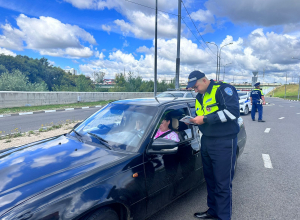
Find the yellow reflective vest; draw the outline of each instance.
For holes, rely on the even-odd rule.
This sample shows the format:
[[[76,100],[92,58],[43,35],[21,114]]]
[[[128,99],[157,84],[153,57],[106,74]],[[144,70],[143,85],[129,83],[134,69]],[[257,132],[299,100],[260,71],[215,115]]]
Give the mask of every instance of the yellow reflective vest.
[[[195,107],[197,116],[201,116],[208,115],[215,112],[219,110],[218,104],[216,101],[216,95],[217,89],[222,85],[213,85],[213,87],[210,94],[206,92],[203,96],[203,105],[201,105],[197,98],[196,100]]]

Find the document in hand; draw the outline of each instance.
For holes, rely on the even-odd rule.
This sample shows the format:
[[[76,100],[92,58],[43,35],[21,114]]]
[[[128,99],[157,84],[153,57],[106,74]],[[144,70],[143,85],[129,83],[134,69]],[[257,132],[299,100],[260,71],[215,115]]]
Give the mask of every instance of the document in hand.
[[[194,118],[190,116],[186,116],[179,120],[180,121],[181,121],[185,123],[191,124],[195,124],[193,123],[189,120]]]

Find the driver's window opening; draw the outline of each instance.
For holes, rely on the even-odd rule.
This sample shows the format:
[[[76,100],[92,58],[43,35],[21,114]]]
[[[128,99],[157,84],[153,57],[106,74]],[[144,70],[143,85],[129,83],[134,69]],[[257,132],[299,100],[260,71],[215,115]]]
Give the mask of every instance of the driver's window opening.
[[[192,126],[189,126],[185,124],[186,123],[180,121],[180,119],[186,116],[190,116],[189,112],[187,108],[182,108],[178,109],[169,109],[165,111],[161,118],[157,127],[154,139],[161,138],[169,139],[178,142],[182,142],[188,140],[192,138]]]

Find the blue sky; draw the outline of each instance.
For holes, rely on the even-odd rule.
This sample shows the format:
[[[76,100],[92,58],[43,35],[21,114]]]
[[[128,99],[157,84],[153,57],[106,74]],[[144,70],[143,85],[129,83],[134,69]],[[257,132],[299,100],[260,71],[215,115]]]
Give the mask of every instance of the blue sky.
[[[14,56],[19,55],[25,55],[35,58],[45,57],[54,65],[63,68],[76,68],[81,74],[90,75],[95,71],[102,71],[106,73],[106,78],[114,78],[115,73],[131,71],[141,76],[146,80],[153,78],[154,52],[154,32],[155,0],[149,0],[138,1],[112,0],[0,0],[0,53]],[[242,0],[210,0],[206,1],[184,0],[182,4],[181,55],[180,79],[185,80],[189,73],[195,69],[201,70],[211,78],[215,78],[216,64],[216,46],[211,44],[205,44],[205,41],[213,42],[222,48],[221,59],[221,66],[226,65],[225,81],[232,81],[233,77],[238,82],[250,81],[253,71],[259,71],[260,81],[271,82],[277,81],[283,82],[286,71],[289,76],[289,81],[296,81],[296,76],[299,75],[300,61],[291,57],[300,58],[300,0],[294,0]],[[158,0],[159,11],[158,16],[158,79],[169,79],[174,78],[175,72],[178,0]],[[147,8],[134,3],[144,4]],[[221,67],[222,74],[225,68]],[[224,46],[229,43],[234,44]]]

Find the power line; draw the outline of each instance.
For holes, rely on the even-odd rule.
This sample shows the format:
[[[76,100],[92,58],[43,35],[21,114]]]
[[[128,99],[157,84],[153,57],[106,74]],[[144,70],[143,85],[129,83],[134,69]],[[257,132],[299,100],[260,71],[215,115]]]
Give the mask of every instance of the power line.
[[[203,37],[200,33],[196,26],[189,13],[186,7],[185,6],[184,2],[182,1],[180,2],[182,2],[184,7],[190,18],[190,19],[194,25],[194,26],[196,29],[198,33],[201,37],[206,46],[207,46],[212,53],[213,53],[213,52],[207,44]]]
[[[132,1],[128,0],[125,0],[125,1],[138,5],[151,9],[156,10],[155,8],[145,5]],[[158,10],[158,11],[172,15],[177,16],[178,18],[178,14],[170,13],[162,10]]]
[[[183,18],[185,17],[181,16],[182,21],[184,22],[186,26],[194,36],[199,42],[200,44],[203,48],[206,53],[208,53],[214,60],[216,59],[212,57],[211,54],[206,51],[204,46],[203,46],[201,42],[197,37],[191,30],[187,24],[184,20]],[[204,39],[200,33],[199,32],[193,21],[190,16],[190,15],[187,10],[183,2],[184,1],[181,1],[183,4],[189,16],[195,27],[197,31],[201,37],[205,44],[213,54],[214,55],[215,55],[208,45],[206,43]],[[132,1],[128,0],[125,0],[125,1],[135,4],[151,9],[156,10],[155,8],[145,5]],[[158,11],[169,14],[173,15],[178,17],[178,14],[175,14],[160,10],[158,10]]]
[[[203,46],[201,42],[197,37],[191,30],[184,20],[183,18],[182,20],[185,24],[186,26],[189,30],[194,36],[196,39],[197,40],[198,40],[200,44],[203,48],[205,52],[211,56],[213,60],[215,60],[214,56],[213,58],[211,54],[207,52],[205,47]]]

